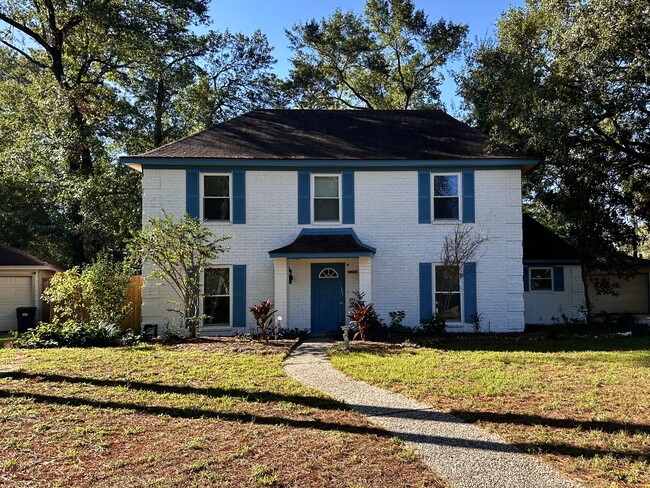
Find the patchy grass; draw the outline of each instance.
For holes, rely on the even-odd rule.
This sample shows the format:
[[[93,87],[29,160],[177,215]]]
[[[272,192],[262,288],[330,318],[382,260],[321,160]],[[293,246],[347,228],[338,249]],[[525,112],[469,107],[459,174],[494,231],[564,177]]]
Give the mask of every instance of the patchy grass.
[[[286,377],[281,366],[289,344],[264,346],[230,339],[172,345],[101,349],[0,350],[0,486],[86,486],[109,487],[224,486],[251,487],[268,486],[299,487],[346,486],[444,486],[436,474],[424,467],[387,434],[338,404]]]
[[[330,351],[334,366],[350,376],[412,397],[454,414],[500,435],[523,450],[539,456],[572,478],[585,482],[589,486],[650,486],[650,338],[616,338],[595,340],[591,339],[564,341],[470,340],[441,343],[437,348],[414,348],[374,344],[353,343],[351,353],[346,353],[338,346]]]

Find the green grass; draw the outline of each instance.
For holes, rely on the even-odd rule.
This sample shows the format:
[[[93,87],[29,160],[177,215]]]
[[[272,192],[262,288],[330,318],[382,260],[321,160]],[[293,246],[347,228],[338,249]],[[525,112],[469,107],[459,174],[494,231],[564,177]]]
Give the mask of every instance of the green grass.
[[[404,479],[414,486],[443,486],[437,475],[396,449],[389,436],[335,402],[287,377],[281,367],[287,348],[248,346],[233,341],[232,347],[211,348],[210,344],[94,349],[0,350],[0,409],[0,484],[29,484],[35,486],[231,486],[290,485],[301,479],[301,486],[344,485],[349,482],[380,483],[384,479]],[[347,467],[348,460],[355,456],[369,461]],[[257,351],[240,353],[241,348]]]
[[[507,339],[450,341],[433,348],[398,348],[385,346],[353,345],[352,352],[346,353],[338,347],[330,351],[333,365],[351,377],[399,392],[456,414],[469,421],[476,422],[529,452],[538,454],[567,474],[592,486],[650,486],[650,343],[649,338],[617,338],[600,340],[536,341]]]
[[[11,337],[0,337],[0,348],[3,348],[7,342],[9,342],[11,339]]]

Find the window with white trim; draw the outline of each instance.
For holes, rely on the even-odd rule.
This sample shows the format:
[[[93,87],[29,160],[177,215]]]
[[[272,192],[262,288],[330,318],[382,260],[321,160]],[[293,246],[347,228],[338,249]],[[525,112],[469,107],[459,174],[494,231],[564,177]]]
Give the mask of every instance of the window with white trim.
[[[438,174],[434,173],[432,177],[433,179],[432,190],[433,210],[432,215],[434,221],[456,221],[460,220],[460,174]]]
[[[461,296],[460,277],[459,268],[455,266],[434,265],[434,293],[436,312],[444,315],[447,321],[454,322],[460,322],[462,317],[461,312],[462,303]]]
[[[230,326],[231,318],[231,271],[230,267],[211,267],[204,270],[204,286],[203,313],[206,317],[203,325]]]
[[[231,219],[231,179],[229,174],[204,174],[202,184],[202,218],[206,220],[229,222]]]
[[[553,271],[552,267],[539,267],[537,268],[529,268],[529,289],[532,291],[553,291]]]
[[[313,175],[313,205],[312,209],[313,213],[313,222],[340,222],[341,210],[341,182],[340,175]]]

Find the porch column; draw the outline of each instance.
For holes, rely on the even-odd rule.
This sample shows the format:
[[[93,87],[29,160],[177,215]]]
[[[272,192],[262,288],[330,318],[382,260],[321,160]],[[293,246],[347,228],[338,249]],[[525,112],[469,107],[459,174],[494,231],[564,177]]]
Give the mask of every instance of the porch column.
[[[274,281],[275,297],[274,304],[277,311],[276,317],[281,315],[283,324],[291,324],[288,320],[288,269],[287,258],[274,258]]]
[[[372,258],[368,256],[360,256],[358,259],[358,263],[359,269],[358,273],[359,285],[359,292],[365,294],[364,299],[365,303],[371,303],[372,301],[371,276],[372,272]]]

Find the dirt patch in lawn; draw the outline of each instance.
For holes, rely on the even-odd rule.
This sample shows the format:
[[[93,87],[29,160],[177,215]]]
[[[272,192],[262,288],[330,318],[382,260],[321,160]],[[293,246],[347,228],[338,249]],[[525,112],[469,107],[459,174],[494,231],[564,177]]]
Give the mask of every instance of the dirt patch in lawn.
[[[134,348],[29,350],[19,371],[9,371],[0,375],[0,486],[93,486],[105,487],[200,486],[365,487],[384,486],[443,487],[441,478],[421,464],[410,449],[353,412],[286,377],[281,367],[284,352],[244,352],[228,349],[235,341],[211,341],[169,346],[145,346]],[[15,351],[0,351],[0,363]]]
[[[189,339],[166,345],[171,349],[180,350],[197,350],[207,352],[218,352],[239,353],[264,355],[287,354],[294,345],[296,344],[297,340],[272,340],[268,342],[253,341],[245,338],[233,337],[199,337],[201,338]]]

